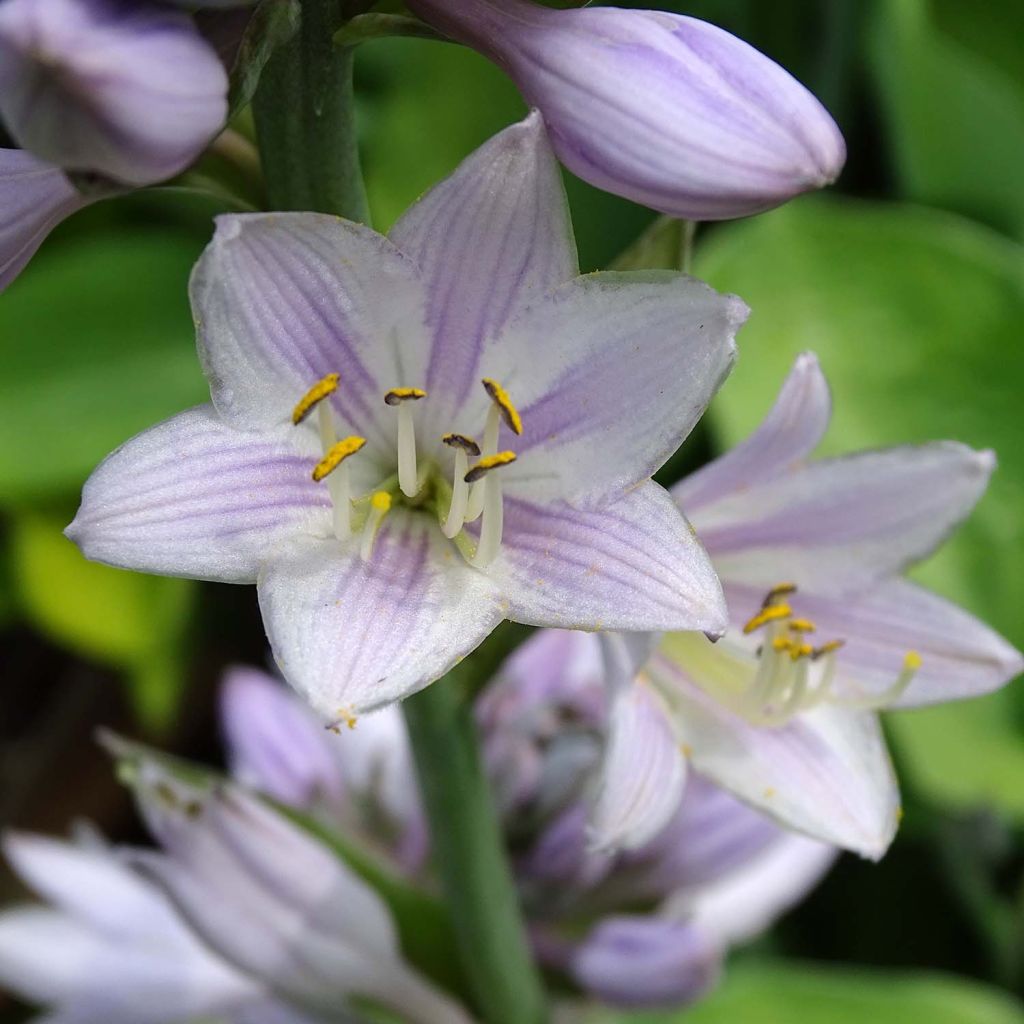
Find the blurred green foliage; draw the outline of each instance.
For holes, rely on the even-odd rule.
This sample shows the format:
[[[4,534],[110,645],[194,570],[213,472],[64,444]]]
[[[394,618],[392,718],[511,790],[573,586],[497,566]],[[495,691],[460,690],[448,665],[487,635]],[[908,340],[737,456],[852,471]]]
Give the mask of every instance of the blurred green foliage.
[[[805,80],[838,117],[848,142],[850,161],[835,191],[737,224],[701,227],[694,272],[744,297],[753,308],[737,369],[688,449],[689,457],[742,438],[765,412],[797,351],[817,350],[835,393],[835,416],[825,452],[949,437],[998,451],[1001,466],[977,514],[918,576],[1024,645],[1024,456],[1020,394],[1024,391],[1024,187],[1024,3],[1006,0],[695,0],[653,5],[708,18],[750,40]],[[221,588],[196,601],[198,585],[138,576],[88,564],[62,535],[87,472],[121,440],[208,395],[196,360],[187,295],[188,271],[210,235],[210,214],[234,206],[230,199],[197,201],[166,190],[98,204],[58,230],[0,303],[0,626],[29,628],[70,653],[120,670],[140,719],[151,731],[168,728],[180,711],[190,665],[203,657],[197,609],[217,624],[245,622]],[[982,700],[889,717],[909,815],[892,855],[880,868],[846,862],[782,931],[784,952],[906,967],[940,962],[1021,989],[1024,973],[1024,698],[1019,685]],[[361,47],[357,65],[362,140],[373,218],[382,229],[489,135],[522,115],[526,108],[505,76],[473,52],[424,40],[378,40]],[[1023,1019],[1018,1003],[953,977],[825,968],[757,958],[734,966],[717,995],[686,1015],[638,1015],[635,1021],[746,1024],[901,1022],[919,1015],[937,1024],[1009,1024]],[[652,221],[652,214],[565,176],[584,270],[607,266]],[[930,924],[940,918],[965,936],[959,946]],[[215,159],[200,170],[212,181],[220,174]],[[592,1024],[626,1019],[603,1013]],[[221,193],[235,186],[225,170]]]

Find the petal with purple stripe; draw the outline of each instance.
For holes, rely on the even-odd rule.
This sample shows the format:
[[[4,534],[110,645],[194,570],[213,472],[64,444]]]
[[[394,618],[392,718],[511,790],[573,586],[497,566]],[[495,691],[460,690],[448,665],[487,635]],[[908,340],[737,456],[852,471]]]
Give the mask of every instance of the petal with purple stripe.
[[[200,352],[216,408],[230,422],[252,429],[289,423],[292,409],[312,385],[329,373],[340,374],[340,386],[331,399],[343,431],[368,438],[370,450],[393,457],[394,415],[382,402],[386,390],[398,386],[421,386],[424,374],[423,293],[414,266],[384,238],[365,227],[339,218],[313,213],[276,213],[219,216],[216,234],[192,273],[191,296]]]
[[[831,415],[831,398],[827,382],[814,353],[802,353],[796,360],[771,410],[753,434],[718,458],[688,476],[671,489],[673,496],[690,515],[720,499],[785,472],[810,455],[823,437]]]
[[[504,540],[500,555],[487,571],[509,600],[508,617],[529,624],[588,629],[645,630],[690,629],[719,633],[728,621],[720,585],[703,548],[667,493],[649,480],[599,509],[581,511],[564,504],[539,505],[507,498]]]
[[[428,319],[433,341],[425,388],[438,397],[439,430],[453,429],[450,423],[439,422],[457,412],[464,399],[479,383],[481,350],[519,310],[578,273],[575,246],[561,176],[538,114],[534,114],[498,134],[469,157],[452,175],[433,188],[399,220],[390,233],[391,240],[418,264],[429,287]]]
[[[66,532],[90,559],[139,571],[229,582],[254,582],[260,564],[284,541],[297,533],[331,533],[330,500],[323,487],[312,482],[310,471],[318,456],[297,446],[306,435],[246,433],[225,425],[210,406],[199,406],[147,430],[116,450],[96,469],[84,487],[81,508]]]
[[[64,219],[87,204],[87,200],[75,189],[59,169],[21,150],[0,149],[0,291],[6,288],[21,271],[53,228]]]
[[[308,540],[271,559],[259,579],[259,594],[264,620],[277,662],[286,679],[328,720],[373,709],[413,693],[440,676],[475,647],[506,616],[498,591],[488,576],[470,567],[442,536],[435,523],[423,514],[395,509],[383,523],[370,560],[360,559],[355,541],[343,547],[335,540]]]

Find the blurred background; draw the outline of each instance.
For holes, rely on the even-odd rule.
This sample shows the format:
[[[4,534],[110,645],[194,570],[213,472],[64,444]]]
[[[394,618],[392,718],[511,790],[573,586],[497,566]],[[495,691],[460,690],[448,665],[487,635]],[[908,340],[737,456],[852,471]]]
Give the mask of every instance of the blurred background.
[[[701,427],[669,468],[667,481],[745,435],[764,414],[797,351],[817,350],[834,389],[835,414],[826,452],[946,437],[997,450],[1001,467],[973,519],[917,575],[1024,646],[1024,345],[1024,2],[1012,0],[694,0],[654,5],[710,19],[757,45],[811,87],[840,121],[850,161],[837,187],[764,216],[699,230],[694,271],[717,287],[742,294],[754,311],[740,338],[741,360]],[[140,576],[87,563],[61,532],[73,515],[83,480],[102,457],[133,433],[208,396],[197,362],[186,295],[187,273],[211,234],[210,216],[227,207],[183,192],[162,190],[99,204],[60,228],[0,302],[0,772],[0,820],[7,826],[62,833],[78,817],[90,817],[115,838],[137,838],[132,811],[92,737],[100,723],[216,763],[215,686],[226,664],[267,661],[254,590]],[[738,954],[719,994],[684,1016],[695,1024],[897,1021],[925,1013],[933,1024],[1019,1024],[1024,983],[1024,689],[1019,684],[979,701],[889,716],[886,723],[904,790],[905,820],[892,852],[877,866],[847,855],[812,897],[755,946]],[[525,112],[509,80],[473,52],[422,40],[367,43],[358,55],[360,126],[375,226],[385,230],[405,207],[491,134]],[[653,219],[650,212],[567,180],[584,271],[607,266]],[[10,875],[1,875],[0,902],[20,896]],[[21,1020],[21,1010],[0,998],[0,1022]]]

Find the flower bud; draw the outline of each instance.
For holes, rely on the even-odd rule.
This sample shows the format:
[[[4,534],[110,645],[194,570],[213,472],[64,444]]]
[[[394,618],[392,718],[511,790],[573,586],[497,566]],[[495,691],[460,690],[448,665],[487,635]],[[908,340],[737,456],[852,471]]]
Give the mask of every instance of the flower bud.
[[[774,61],[724,30],[697,19],[660,12],[595,8],[560,10],[544,8],[524,0],[409,0],[408,7],[441,31],[482,51],[507,71],[529,103],[542,111],[556,154],[571,171],[596,186],[673,216],[697,220],[725,219],[759,212],[835,180],[845,160],[845,144],[836,123],[814,96]]]
[[[576,951],[571,963],[571,972],[578,985],[604,1002],[621,1007],[670,1007],[692,1002],[706,993],[717,978],[721,955],[719,947],[703,932],[685,923],[652,916],[607,917],[595,927]]]
[[[99,175],[122,184],[143,185],[170,178],[192,162],[223,124],[227,113],[227,74],[212,48],[204,41],[188,14],[147,3],[120,3],[116,0],[5,0],[0,5],[0,118],[18,145],[65,171]]]

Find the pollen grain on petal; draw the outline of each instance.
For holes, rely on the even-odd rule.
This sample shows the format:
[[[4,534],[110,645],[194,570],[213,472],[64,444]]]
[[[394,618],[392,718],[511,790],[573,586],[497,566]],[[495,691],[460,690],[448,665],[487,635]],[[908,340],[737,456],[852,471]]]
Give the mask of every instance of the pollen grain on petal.
[[[313,481],[319,482],[331,473],[345,460],[360,450],[367,443],[364,437],[350,436],[335,443],[313,469],[312,474]]]
[[[492,470],[516,461],[517,455],[511,451],[503,451],[480,459],[466,474],[464,478],[466,483],[473,483],[483,477]]]
[[[329,373],[316,383],[300,400],[296,405],[292,413],[292,421],[294,425],[300,424],[309,414],[318,403],[336,391],[339,385],[340,377],[338,373]]]
[[[425,390],[413,387],[398,387],[390,389],[385,395],[384,398],[385,403],[390,406],[397,406],[407,401],[415,401],[426,397],[427,393]]]
[[[477,442],[470,436],[457,433],[447,433],[442,438],[442,443],[449,447],[463,450],[468,455],[472,457],[479,457],[481,450]]]
[[[521,435],[523,428],[521,416],[513,403],[507,391],[496,381],[490,378],[483,378],[482,383],[488,395],[498,408],[505,423],[516,435]]]

